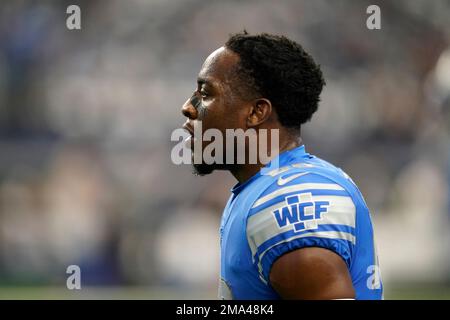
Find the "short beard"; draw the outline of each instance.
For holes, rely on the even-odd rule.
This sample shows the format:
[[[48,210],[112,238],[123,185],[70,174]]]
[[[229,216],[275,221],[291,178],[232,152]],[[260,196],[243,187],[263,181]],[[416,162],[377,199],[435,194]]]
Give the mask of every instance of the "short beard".
[[[193,174],[197,176],[204,176],[210,174],[216,169],[214,164],[208,164],[202,163],[200,164],[193,164]]]
[[[210,174],[214,171],[216,170],[220,170],[231,171],[234,166],[223,164],[215,164],[217,163],[210,164],[202,163],[200,164],[193,164],[193,174],[197,176],[204,176]]]

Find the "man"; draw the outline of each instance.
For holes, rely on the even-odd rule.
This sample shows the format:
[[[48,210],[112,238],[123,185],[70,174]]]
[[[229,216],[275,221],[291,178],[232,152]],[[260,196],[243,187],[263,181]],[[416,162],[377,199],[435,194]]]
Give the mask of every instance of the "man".
[[[182,106],[182,114],[188,118],[183,127],[190,133],[192,146],[201,139],[193,133],[201,121],[202,134],[213,127],[224,135],[227,129],[255,130],[257,137],[265,140],[260,133],[263,128],[279,135],[279,149],[271,153],[272,161],[268,164],[261,163],[218,161],[213,163],[197,162],[194,166],[197,173],[203,175],[218,169],[230,171],[238,181],[224,210],[220,229],[221,255],[221,277],[219,294],[222,299],[382,299],[382,289],[369,211],[359,190],[342,170],[306,152],[300,134],[300,126],[309,120],[318,107],[319,98],[324,82],[320,69],[300,45],[284,37],[266,34],[250,35],[245,32],[231,36],[224,46],[216,50],[206,59],[198,76],[198,86],[192,97]],[[210,142],[202,140],[200,151],[206,150]],[[251,146],[247,139],[245,143],[246,157]],[[273,162],[279,166],[272,170],[262,170],[273,168]]]

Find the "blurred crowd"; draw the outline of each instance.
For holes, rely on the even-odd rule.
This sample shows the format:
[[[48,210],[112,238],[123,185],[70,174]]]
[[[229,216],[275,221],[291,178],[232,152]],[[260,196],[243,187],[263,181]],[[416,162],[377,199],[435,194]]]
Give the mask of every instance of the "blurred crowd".
[[[0,285],[65,285],[66,267],[72,264],[80,265],[83,285],[138,285],[213,288],[217,285],[219,259],[218,230],[220,215],[235,179],[223,171],[201,178],[192,175],[190,166],[176,166],[170,160],[170,133],[184,122],[179,108],[196,87],[196,76],[205,57],[226,41],[229,34],[246,29],[251,33],[267,32],[285,35],[301,43],[322,67],[327,82],[318,113],[302,130],[307,150],[343,168],[359,186],[365,197],[373,216],[384,283],[429,282],[450,284],[450,187],[450,27],[450,3],[445,0],[428,1],[422,0],[376,1],[381,8],[382,30],[368,30],[366,9],[372,1],[269,1],[139,0],[57,1],[7,0],[0,2]],[[66,9],[70,3],[81,7],[81,30],[67,30]]]

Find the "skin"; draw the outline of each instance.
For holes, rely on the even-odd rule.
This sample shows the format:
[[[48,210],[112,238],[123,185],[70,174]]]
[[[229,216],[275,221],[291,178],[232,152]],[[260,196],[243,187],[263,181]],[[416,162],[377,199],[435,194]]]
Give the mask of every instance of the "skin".
[[[232,87],[236,85],[236,81],[233,70],[239,61],[239,56],[226,48],[222,47],[212,53],[205,61],[199,73],[197,83],[197,90],[193,94],[202,99],[202,105],[206,109],[206,113],[200,120],[199,116],[200,112],[194,106],[190,97],[182,107],[182,113],[187,119],[183,127],[193,134],[194,122],[202,121],[202,128],[204,133],[207,129],[214,128],[220,130],[224,136],[226,129],[241,129],[246,130],[252,128],[256,130],[261,129],[279,129],[279,135],[280,139],[279,152],[291,149],[301,145],[301,139],[298,132],[280,126],[276,113],[273,109],[270,101],[264,98],[245,99],[236,94],[237,90]],[[200,174],[208,174],[215,170],[229,170],[240,183],[244,182],[257,173],[264,164],[258,163],[256,164],[232,165],[202,165],[196,168]],[[203,141],[203,149],[211,142]]]
[[[273,265],[270,274],[270,284],[281,297],[285,299],[306,299],[310,300],[345,299],[355,299],[355,294],[351,279],[346,265],[343,259],[335,253],[327,249],[314,247],[295,250],[280,257]]]
[[[279,153],[301,146],[302,142],[299,131],[284,127],[279,123],[277,114],[270,101],[262,97],[244,97],[236,92],[242,91],[235,86],[242,86],[236,78],[234,71],[239,61],[239,56],[225,47],[221,47],[212,53],[205,61],[198,75],[197,88],[194,93],[195,99],[189,98],[182,107],[182,113],[187,119],[183,127],[193,135],[194,122],[202,121],[203,132],[210,128],[216,128],[224,134],[226,129],[278,129],[280,138]],[[274,264],[270,273],[270,284],[283,299],[342,299],[355,297],[351,279],[346,265],[340,256],[331,251],[320,248],[313,247],[295,250],[280,257]],[[215,170],[228,170],[241,184],[260,171],[263,164],[222,165],[210,165],[202,164],[195,167],[196,171],[200,174],[208,174]],[[211,142],[203,141],[203,149]],[[201,99],[201,106],[197,100]]]

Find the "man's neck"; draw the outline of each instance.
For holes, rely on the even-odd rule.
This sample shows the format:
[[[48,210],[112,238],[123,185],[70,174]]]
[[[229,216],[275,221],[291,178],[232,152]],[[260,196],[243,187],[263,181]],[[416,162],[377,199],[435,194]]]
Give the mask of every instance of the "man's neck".
[[[241,184],[245,182],[253,176],[258,172],[266,165],[259,162],[256,164],[245,164],[239,165],[234,168],[230,169],[231,174],[238,180]],[[286,151],[293,149],[302,145],[302,140],[300,136],[288,139],[280,139],[280,144],[278,153],[271,155],[271,159]],[[286,141],[282,144],[281,141]]]

